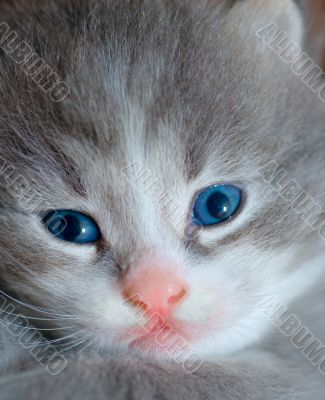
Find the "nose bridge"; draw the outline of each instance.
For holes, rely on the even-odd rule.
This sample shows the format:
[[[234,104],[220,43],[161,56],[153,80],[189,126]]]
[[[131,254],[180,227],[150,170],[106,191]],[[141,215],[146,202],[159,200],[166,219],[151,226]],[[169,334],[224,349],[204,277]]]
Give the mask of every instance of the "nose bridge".
[[[146,198],[145,194],[138,193],[136,189],[128,188],[129,193],[117,201],[114,207],[110,207],[110,219],[108,222],[108,229],[107,234],[115,257],[127,264],[133,263],[133,260],[141,255],[161,246],[163,242],[160,232],[165,229],[161,225],[161,221],[153,205]]]
[[[131,166],[124,169],[115,178],[119,177],[121,183],[118,188],[114,188],[107,202],[109,211],[106,235],[109,239],[112,254],[123,271],[129,269],[135,271],[149,260],[150,268],[160,266],[166,263],[159,254],[167,255],[173,259],[172,263],[181,263],[179,259],[184,257],[181,240],[174,223],[173,216],[168,214],[168,209],[165,208],[166,202],[162,199],[161,192],[157,192],[151,181],[147,181],[147,175],[140,176],[143,172],[140,164],[134,166],[131,162]]]
[[[158,249],[164,246],[173,249],[182,245],[182,234],[185,227],[183,225],[186,205],[178,199],[177,192],[182,190],[183,172],[175,157],[168,157],[168,168],[166,168],[166,158],[169,154],[160,153],[159,149],[160,141],[147,141],[144,146],[143,137],[126,135],[121,143],[124,147],[123,154],[119,151],[113,151],[109,158],[105,159],[106,182],[99,191],[95,185],[91,193],[95,207],[100,203],[104,204],[100,211],[100,218],[103,223],[103,234],[107,239],[110,248],[115,257],[124,261],[137,255],[144,249]],[[175,150],[176,144],[173,140],[170,144],[171,155]],[[172,175],[170,171],[172,163],[175,163],[175,171]],[[144,132],[141,126],[137,131]],[[94,183],[93,178],[89,177],[90,181]],[[149,151],[148,146],[152,146]]]
[[[181,264],[185,256],[182,246],[182,242],[177,234],[167,224],[158,213],[153,210],[152,211],[134,216],[130,215],[130,221],[127,216],[124,221],[117,225],[119,233],[115,233],[112,243],[112,251],[122,265],[124,270],[128,266],[133,272],[137,271],[145,264],[149,263],[148,269],[157,267],[168,268],[168,264]]]
[[[174,197],[170,195],[170,185],[166,186],[166,177],[159,169],[154,161],[147,160],[146,164],[136,160],[123,170],[124,183],[128,193],[122,205],[126,218],[131,221],[135,235],[133,239],[139,247],[145,247],[150,248],[165,243],[169,240],[174,242],[179,236],[179,232],[182,228],[182,209]],[[170,181],[174,177],[169,177]]]

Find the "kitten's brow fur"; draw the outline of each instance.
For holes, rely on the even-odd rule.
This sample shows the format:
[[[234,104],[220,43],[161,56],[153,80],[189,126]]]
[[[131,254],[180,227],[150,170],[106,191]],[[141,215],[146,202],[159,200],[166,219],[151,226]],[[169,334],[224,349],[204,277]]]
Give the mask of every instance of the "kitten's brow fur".
[[[17,375],[0,379],[1,400],[25,397],[32,399],[55,398],[168,399],[322,399],[324,380],[283,337],[273,332],[269,321],[261,321],[257,303],[274,293],[286,305],[322,283],[324,241],[262,177],[260,168],[274,160],[320,205],[320,212],[314,217],[321,223],[325,206],[325,162],[324,105],[256,35],[256,31],[274,21],[294,41],[304,46],[303,19],[296,2],[289,0],[198,1],[190,0],[16,0],[0,2],[0,20],[8,23],[69,86],[70,94],[63,102],[55,102],[3,51],[0,56],[0,161],[0,290],[16,300],[56,315],[71,315],[76,331],[89,338],[85,359],[76,357],[77,347],[64,354],[74,360],[56,381],[39,369],[17,374],[31,360],[3,329],[0,334],[6,344],[0,348],[0,371],[16,371]],[[119,329],[129,323],[131,314],[121,309],[120,280],[140,259],[149,255],[162,255],[181,264],[194,294],[180,311],[180,318],[194,320],[220,303],[228,317],[209,337],[193,345],[196,353],[209,362],[191,376],[167,360],[140,361],[144,355],[134,354],[118,341]],[[228,224],[202,232],[191,240],[185,235],[190,207],[196,192],[219,181],[242,184],[247,196],[240,215]],[[41,216],[49,209],[75,209],[92,216],[99,226],[103,237],[98,245],[78,247],[52,238],[42,225]],[[69,322],[57,317],[45,325],[42,321],[43,314],[13,301],[17,312],[34,317],[37,329],[67,329],[47,338],[51,339],[70,334]],[[166,193],[167,201],[154,201],[155,186],[149,190],[132,169],[132,165],[139,165]],[[307,310],[324,301],[318,293],[297,306],[297,312],[303,319]],[[19,174],[29,184],[29,196],[21,196],[10,181]],[[172,216],[176,200],[179,224]],[[12,166],[15,172],[9,177],[3,171]],[[309,376],[308,382],[301,382],[302,375]],[[108,356],[99,360],[97,352]]]

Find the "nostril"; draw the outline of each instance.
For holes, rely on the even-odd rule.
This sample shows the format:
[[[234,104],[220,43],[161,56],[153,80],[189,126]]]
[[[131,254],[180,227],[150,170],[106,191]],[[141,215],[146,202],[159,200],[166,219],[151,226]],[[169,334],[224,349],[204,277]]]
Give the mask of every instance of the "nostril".
[[[149,305],[137,294],[131,290],[126,290],[122,292],[124,300],[133,306],[138,309],[142,309],[144,311],[148,311],[149,307]]]
[[[146,312],[149,311],[149,307],[150,308],[148,304],[143,301],[139,301],[141,300],[137,301],[133,301],[131,302],[133,306],[137,309],[141,309],[141,310]]]
[[[177,295],[171,296],[169,297],[168,302],[170,305],[174,305],[180,302],[186,295],[186,290],[183,288]]]

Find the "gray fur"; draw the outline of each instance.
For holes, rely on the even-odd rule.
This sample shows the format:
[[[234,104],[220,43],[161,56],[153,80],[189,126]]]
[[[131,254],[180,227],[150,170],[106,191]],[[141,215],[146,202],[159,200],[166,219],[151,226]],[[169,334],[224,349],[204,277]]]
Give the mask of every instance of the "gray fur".
[[[33,318],[35,330],[62,329],[55,336],[45,335],[46,340],[60,340],[71,331],[70,325],[92,339],[80,358],[77,354],[82,345],[65,352],[70,364],[59,376],[53,377],[38,366],[5,329],[1,329],[0,400],[32,399],[177,399],[322,400],[325,387],[325,378],[293,348],[285,337],[269,326],[269,335],[226,355],[201,353],[205,364],[193,374],[188,374],[177,364],[131,352],[117,340],[114,324],[104,319],[99,305],[107,292],[119,306],[118,283],[142,255],[162,249],[182,255],[187,267],[217,286],[219,277],[204,269],[206,263],[215,264],[217,273],[221,260],[234,254],[233,264],[223,271],[237,282],[233,290],[249,315],[258,307],[259,288],[264,288],[264,295],[276,293],[289,303],[313,290],[316,294],[296,304],[295,312],[302,318],[308,317],[308,327],[314,328],[319,338],[325,340],[325,334],[316,324],[321,316],[317,306],[324,303],[321,291],[323,285],[322,262],[324,242],[260,176],[260,167],[275,159],[325,210],[325,164],[324,105],[256,35],[256,31],[274,21],[295,40],[301,21],[291,0],[258,1],[126,0],[38,0],[27,3],[18,1],[1,1],[0,15],[69,85],[71,93],[62,103],[55,103],[5,54],[1,53],[0,80],[2,94],[0,108],[0,169],[14,166],[16,173],[26,178],[34,197],[27,202],[1,176],[0,207],[0,288],[21,314]],[[201,235],[191,240],[185,235],[186,217],[177,226],[171,218],[171,201],[155,203],[150,192],[136,190],[120,171],[138,160],[158,180],[165,194],[180,201],[179,216],[185,215],[194,194],[184,200],[183,192],[192,187],[198,190],[212,179],[246,183],[249,200],[255,197],[254,210],[238,229],[232,230],[230,224],[224,227],[226,234],[209,241]],[[49,237],[39,222],[41,214],[51,208],[73,208],[91,214],[101,227],[103,238],[91,259],[63,248],[63,244]],[[44,322],[44,310],[51,316],[56,319]],[[42,200],[36,209],[29,208],[37,199]],[[324,216],[321,211],[315,217],[320,223]],[[71,316],[67,321],[57,316]],[[76,344],[70,340],[65,346]]]

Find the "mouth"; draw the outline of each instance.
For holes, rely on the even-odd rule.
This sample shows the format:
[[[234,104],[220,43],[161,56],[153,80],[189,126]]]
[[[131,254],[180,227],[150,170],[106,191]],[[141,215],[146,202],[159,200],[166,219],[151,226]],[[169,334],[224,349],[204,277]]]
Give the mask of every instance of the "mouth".
[[[161,354],[173,352],[180,350],[186,339],[181,336],[175,331],[169,328],[163,327],[156,331],[140,335],[134,339],[130,341],[129,347],[133,349],[139,349],[147,351],[151,353],[157,353]]]
[[[122,339],[127,341],[129,349],[138,349],[142,351],[146,351],[151,353],[164,354],[168,354],[185,351],[191,348],[193,342],[203,336],[202,328],[194,324],[190,324],[177,321],[170,321],[162,324],[146,325],[139,327],[133,327],[129,329],[122,335]]]

